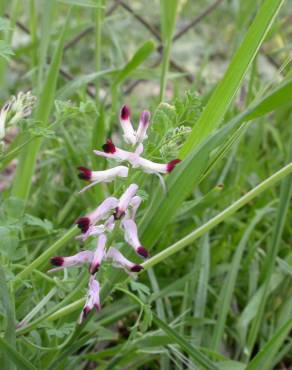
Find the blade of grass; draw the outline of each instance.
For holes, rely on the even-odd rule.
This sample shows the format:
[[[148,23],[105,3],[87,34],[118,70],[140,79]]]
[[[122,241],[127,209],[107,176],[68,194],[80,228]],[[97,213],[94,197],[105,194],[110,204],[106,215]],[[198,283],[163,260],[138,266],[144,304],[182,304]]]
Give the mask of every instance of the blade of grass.
[[[66,33],[70,18],[70,12],[69,12],[61,34],[50,66],[43,87],[36,110],[34,119],[39,122],[44,128],[48,123],[49,116],[53,106],[55,93],[64,44]],[[35,169],[37,156],[43,139],[39,137],[31,141],[22,154],[17,169],[12,190],[12,195],[20,198],[26,201],[30,191],[32,179]]]
[[[152,40],[148,40],[138,48],[138,49],[127,64],[123,67],[121,71],[119,72],[114,80],[113,85],[116,86],[122,83],[136,68],[146,60],[155,49],[155,44]]]
[[[211,349],[218,350],[220,345],[223,334],[227,316],[228,312],[230,308],[231,301],[241,263],[241,259],[246,245],[249,240],[251,234],[257,225],[268,212],[272,211],[269,205],[258,211],[253,219],[250,223],[243,235],[235,251],[228,274],[222,287],[220,295],[218,299],[219,316],[218,317],[213,331],[213,335]]]
[[[222,80],[214,91],[203,112],[188,138],[181,151],[180,157],[183,158],[195,147],[220,125],[247,71],[262,43],[276,16],[285,0],[266,0],[263,4],[248,31],[243,41],[234,56]]]
[[[279,350],[284,341],[287,337],[292,328],[292,318],[290,318],[272,337],[264,346],[260,351],[247,366],[245,370],[257,370],[259,369],[264,370],[271,369],[270,365],[272,360]]]
[[[271,279],[274,270],[276,257],[278,252],[282,234],[285,222],[289,207],[292,190],[292,177],[291,175],[283,181],[281,188],[280,199],[272,239],[269,247],[263,268],[263,291],[259,307],[258,308],[257,313],[252,323],[247,342],[245,359],[248,360],[250,357],[257,338],[261,323],[264,315],[264,311],[268,296],[268,292]],[[289,159],[292,160],[292,137],[291,135],[289,151]]]
[[[16,347],[15,321],[15,314],[14,305],[12,302],[11,296],[8,288],[4,271],[0,265],[0,293],[2,304],[4,310],[6,321],[6,326],[5,331],[4,338],[11,347],[15,349]],[[9,356],[5,350],[2,357],[3,364],[3,368],[9,370],[14,370],[15,368],[14,363]]]
[[[182,348],[183,350],[187,352],[190,357],[194,360],[194,362],[204,369],[211,370],[219,370],[219,368],[207,357],[201,352],[199,348],[195,348],[197,347],[191,345],[181,336],[167,324],[161,320],[153,313],[153,322],[162,330]]]
[[[198,257],[198,262],[199,272],[196,292],[195,296],[193,312],[193,316],[197,319],[201,319],[203,321],[197,326],[193,326],[192,331],[192,335],[195,339],[195,344],[200,346],[204,330],[204,324],[203,320],[205,316],[206,304],[207,303],[208,285],[210,266],[210,248],[209,233],[205,233],[202,243],[199,250]]]
[[[53,20],[54,18],[53,14],[56,6],[56,0],[50,1],[42,1],[41,12],[42,10],[41,21],[41,38],[40,36],[41,41],[39,44],[40,48],[39,49],[38,74],[37,81],[38,79],[38,92],[41,92],[42,87],[44,79],[44,75],[47,63],[47,54],[49,46]]]
[[[18,368],[18,369],[25,370],[37,370],[22,354],[14,348],[8,343],[0,336],[0,347],[5,350],[5,352],[15,364]],[[5,366],[3,369],[7,370],[6,369]]]

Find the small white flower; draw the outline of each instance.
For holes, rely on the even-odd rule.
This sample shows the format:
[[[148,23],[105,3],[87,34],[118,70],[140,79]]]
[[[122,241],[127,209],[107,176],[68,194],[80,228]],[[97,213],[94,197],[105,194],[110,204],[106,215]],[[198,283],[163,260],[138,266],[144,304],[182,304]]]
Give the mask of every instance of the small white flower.
[[[124,236],[125,240],[129,245],[133,247],[137,254],[138,254],[143,257],[147,258],[148,257],[148,253],[146,249],[142,246],[140,241],[138,237],[137,225],[136,224],[132,219],[126,219],[122,221],[122,226],[124,230]]]
[[[105,255],[105,247],[107,239],[105,235],[103,234],[101,234],[98,239],[97,246],[95,251],[93,257],[89,270],[89,271],[91,274],[95,274],[98,270]]]
[[[150,122],[150,112],[148,111],[143,111],[140,116],[139,127],[138,125],[137,136],[137,142],[142,143],[148,137],[147,134],[147,130],[149,126]]]
[[[115,209],[118,205],[119,202],[117,198],[111,197],[109,197],[103,201],[97,209],[86,216],[78,218],[75,222],[81,230],[82,233],[86,233],[89,229],[90,227],[95,225],[98,221],[102,220],[108,217],[110,212]]]
[[[122,195],[119,200],[119,202],[116,210],[115,217],[117,219],[121,218],[125,213],[132,199],[135,195],[138,189],[138,185],[134,184],[131,184]]]
[[[100,286],[98,281],[96,280],[94,275],[90,276],[88,291],[86,301],[84,307],[82,311],[79,319],[79,323],[83,323],[82,322],[94,307],[95,307],[97,311],[99,311],[101,307],[100,302]]]
[[[64,268],[69,267],[76,266],[80,266],[86,263],[91,263],[91,262],[93,258],[93,252],[88,250],[77,253],[76,255],[66,257],[56,256],[51,258],[50,260],[53,265],[57,266],[57,267],[50,270],[47,272],[53,272],[64,269]]]
[[[128,167],[124,166],[118,166],[113,168],[102,171],[92,171],[89,169],[85,167],[78,167],[79,173],[78,177],[83,180],[89,181],[92,183],[91,184],[83,188],[79,193],[81,193],[87,190],[91,187],[98,183],[103,182],[108,183],[106,182],[110,182],[114,180],[118,177],[122,177],[124,178],[128,176]]]
[[[135,145],[137,141],[136,136],[135,130],[133,128],[130,118],[130,110],[128,106],[124,105],[121,109],[120,114],[120,121],[122,129],[124,133],[123,137],[126,143],[133,145]]]
[[[141,265],[137,264],[134,263],[130,261],[125,257],[123,256],[121,252],[120,252],[116,249],[112,247],[110,247],[106,255],[107,259],[111,259],[118,267],[121,267],[127,270],[134,272],[138,272],[142,270],[143,268]]]

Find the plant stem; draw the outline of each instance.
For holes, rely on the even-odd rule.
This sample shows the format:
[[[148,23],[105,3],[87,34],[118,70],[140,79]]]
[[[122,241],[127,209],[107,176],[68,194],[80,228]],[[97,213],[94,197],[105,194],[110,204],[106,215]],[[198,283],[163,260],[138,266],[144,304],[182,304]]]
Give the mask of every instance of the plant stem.
[[[250,191],[216,216],[194,231],[185,237],[164,250],[159,253],[142,264],[144,269],[148,269],[153,266],[165,260],[165,259],[181,250],[200,237],[209,231],[222,222],[257,196],[272,186],[290,173],[292,172],[292,163],[289,163]]]

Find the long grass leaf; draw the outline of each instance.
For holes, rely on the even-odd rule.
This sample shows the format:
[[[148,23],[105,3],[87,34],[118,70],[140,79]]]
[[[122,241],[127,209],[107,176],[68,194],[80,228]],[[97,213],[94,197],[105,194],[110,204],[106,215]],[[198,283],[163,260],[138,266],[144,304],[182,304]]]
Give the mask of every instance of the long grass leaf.
[[[190,357],[194,360],[194,362],[204,369],[209,370],[219,370],[219,368],[207,357],[197,348],[191,345],[181,336],[167,324],[161,320],[154,314],[153,315],[153,320],[156,325],[161,329],[185,351],[187,352]]]

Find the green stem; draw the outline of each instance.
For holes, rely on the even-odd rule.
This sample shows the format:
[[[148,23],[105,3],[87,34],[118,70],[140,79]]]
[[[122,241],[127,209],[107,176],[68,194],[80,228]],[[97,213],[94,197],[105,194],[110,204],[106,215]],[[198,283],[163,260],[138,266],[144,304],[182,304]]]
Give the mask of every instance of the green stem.
[[[222,222],[257,196],[272,186],[290,173],[292,172],[292,163],[290,163],[265,180],[257,186],[216,216],[200,227],[179,241],[167,248],[148,260],[143,265],[144,269],[148,269],[157,264],[165,260],[165,259],[181,250],[206,233]]]
[[[169,66],[169,62],[171,47],[171,41],[169,42],[167,42],[163,50],[163,56],[161,72],[160,83],[160,89],[159,102],[161,102],[164,100],[166,87],[167,82],[167,78]]]

